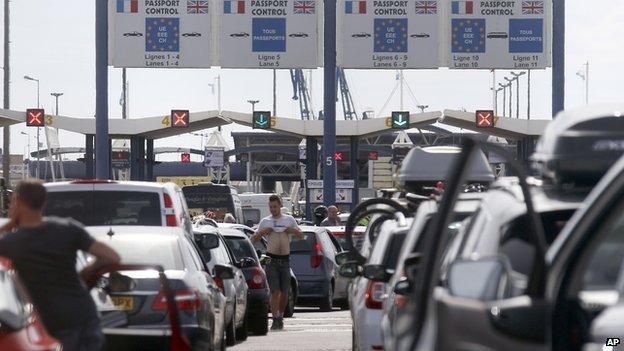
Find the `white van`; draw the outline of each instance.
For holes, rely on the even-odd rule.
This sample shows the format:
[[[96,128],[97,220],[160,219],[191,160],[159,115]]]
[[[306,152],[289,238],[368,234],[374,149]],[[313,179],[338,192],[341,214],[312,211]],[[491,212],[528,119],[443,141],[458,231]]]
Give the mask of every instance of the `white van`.
[[[244,223],[250,227],[258,224],[261,219],[270,215],[269,204],[269,197],[276,194],[266,193],[262,194],[250,193],[239,194],[243,213]],[[292,211],[292,203],[290,197],[282,197],[283,207],[285,207],[289,212]]]

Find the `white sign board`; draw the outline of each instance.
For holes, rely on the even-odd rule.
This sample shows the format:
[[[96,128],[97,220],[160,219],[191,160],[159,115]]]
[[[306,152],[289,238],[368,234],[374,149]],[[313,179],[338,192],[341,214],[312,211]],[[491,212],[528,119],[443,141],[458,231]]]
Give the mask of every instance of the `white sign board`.
[[[352,203],[352,189],[336,189],[335,197],[336,199],[336,203]],[[324,203],[323,189],[310,189],[310,203]]]
[[[211,13],[214,2],[207,0],[109,0],[109,24],[112,50],[111,55],[112,65],[117,67],[176,68],[210,68],[213,59],[211,55],[214,51],[212,47],[212,20]]]
[[[450,38],[447,49],[449,53],[448,68],[456,69],[541,69],[551,65],[551,15],[552,1],[548,0],[531,1],[517,0],[500,0],[494,1],[450,0],[448,31]]]
[[[354,180],[337,180],[336,179],[335,184],[336,189],[351,189],[355,187],[355,185]],[[323,187],[323,180],[307,180],[307,187],[311,189],[322,189]]]
[[[319,38],[318,21],[323,1],[317,0],[226,0],[219,1],[220,21],[219,39],[220,66],[224,68],[314,68],[318,67],[318,42]]]
[[[205,148],[204,167],[222,167],[224,164],[224,148]]]
[[[437,68],[440,63],[439,52],[440,30],[438,0],[419,1],[413,0],[365,0],[359,1],[341,0],[337,2],[338,34],[338,62],[338,66],[345,68],[388,69],[429,68]]]

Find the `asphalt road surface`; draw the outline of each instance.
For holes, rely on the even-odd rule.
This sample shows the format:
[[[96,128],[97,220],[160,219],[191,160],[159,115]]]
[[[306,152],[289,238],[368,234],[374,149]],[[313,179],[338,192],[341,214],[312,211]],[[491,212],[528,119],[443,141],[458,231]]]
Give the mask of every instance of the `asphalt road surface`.
[[[250,336],[246,341],[228,349],[234,351],[282,351],[336,351],[351,350],[352,325],[349,311],[319,312],[313,309],[297,309],[293,318],[284,319],[284,331],[271,331],[265,336]]]

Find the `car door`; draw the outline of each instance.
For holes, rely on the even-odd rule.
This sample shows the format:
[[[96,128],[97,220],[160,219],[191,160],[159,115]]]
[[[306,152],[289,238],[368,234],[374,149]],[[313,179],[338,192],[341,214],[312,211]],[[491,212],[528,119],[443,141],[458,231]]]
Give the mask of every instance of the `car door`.
[[[247,284],[242,270],[235,265],[234,255],[230,251],[222,236],[220,236],[220,243],[219,247],[222,251],[227,260],[225,263],[233,267],[234,273],[234,278],[230,280],[234,292],[236,303],[236,307],[235,316],[237,321],[242,321],[245,314],[247,302]]]
[[[442,201],[425,238],[425,252],[433,253],[424,258],[418,271],[415,291],[416,309],[415,330],[410,348],[416,350],[527,350],[535,351],[546,350],[544,342],[544,330],[534,330],[539,323],[529,324],[525,322],[536,320],[543,320],[546,316],[537,315],[544,310],[538,309],[526,311],[529,315],[522,321],[514,320],[519,316],[514,312],[530,303],[537,305],[542,295],[539,286],[540,281],[530,281],[527,287],[525,296],[503,300],[497,300],[498,296],[505,297],[501,292],[505,275],[504,266],[492,258],[491,265],[482,265],[485,269],[480,270],[477,263],[467,263],[463,266],[457,263],[458,267],[470,267],[461,274],[454,274],[458,279],[448,278],[450,288],[440,287],[440,265],[449,239],[447,235],[435,235],[443,232],[448,226],[453,215],[453,209],[460,191],[467,165],[474,152],[482,143],[467,139],[451,170]],[[535,213],[524,170],[506,151],[495,148],[496,152],[507,159],[510,167],[519,177],[527,208],[529,226],[527,230],[531,232],[536,251],[533,271],[538,273],[544,270],[545,239],[540,219]],[[521,324],[526,328],[518,332]],[[453,289],[454,285],[463,289]],[[501,278],[496,281],[492,276]],[[453,275],[451,266],[449,275]],[[460,284],[453,283],[460,280]]]

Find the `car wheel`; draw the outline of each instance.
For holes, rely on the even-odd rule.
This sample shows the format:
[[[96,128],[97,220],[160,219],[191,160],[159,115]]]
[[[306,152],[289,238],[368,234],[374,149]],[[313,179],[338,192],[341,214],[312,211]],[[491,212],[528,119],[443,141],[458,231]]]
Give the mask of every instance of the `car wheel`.
[[[228,325],[227,324],[226,333],[226,342],[227,346],[234,346],[236,343],[236,337],[235,318],[235,314],[236,306],[234,306],[234,310],[233,314],[232,319]]]
[[[251,332],[255,335],[266,335],[269,329],[268,324],[268,306],[265,305],[261,310],[261,312],[249,320],[249,328]]]
[[[333,288],[330,284],[328,291],[328,295],[320,301],[319,307],[322,312],[328,312],[333,310]]]
[[[289,318],[293,316],[294,315],[295,303],[295,299],[293,291],[293,287],[291,287],[290,291],[289,289],[288,302],[286,308],[284,312],[284,317]]]
[[[243,341],[247,340],[248,334],[248,313],[246,308],[245,314],[243,318],[243,322],[241,326],[239,326],[241,327],[236,329],[236,337],[238,341]]]

